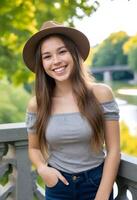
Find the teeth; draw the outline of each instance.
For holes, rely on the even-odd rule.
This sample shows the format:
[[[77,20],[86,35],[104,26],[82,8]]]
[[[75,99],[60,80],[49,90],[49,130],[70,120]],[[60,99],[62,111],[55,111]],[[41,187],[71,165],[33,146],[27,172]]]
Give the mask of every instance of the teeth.
[[[61,68],[54,69],[55,72],[60,72],[65,69],[65,67],[61,67]]]

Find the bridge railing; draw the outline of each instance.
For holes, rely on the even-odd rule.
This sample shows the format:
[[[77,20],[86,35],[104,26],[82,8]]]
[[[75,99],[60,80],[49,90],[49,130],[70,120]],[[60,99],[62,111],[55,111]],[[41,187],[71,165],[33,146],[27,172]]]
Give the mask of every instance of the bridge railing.
[[[96,77],[97,79],[98,81],[98,79],[106,83],[110,84],[113,80],[122,81],[122,80],[125,81],[130,81],[130,82],[134,80],[136,80],[136,76],[137,76],[136,74],[129,66],[125,65],[116,65],[114,66],[107,66],[95,67],[91,67],[91,71],[92,75]]]
[[[11,124],[4,124],[0,125],[0,200],[25,200],[34,200],[32,199],[44,200],[44,189],[38,184],[37,179],[37,174],[35,170],[31,166],[30,162],[28,158],[28,144],[26,128],[24,123],[13,123]],[[128,188],[132,194],[132,200],[137,200],[137,159],[130,156],[122,155],[121,162],[116,182],[118,187],[118,194],[115,200],[128,200],[126,192]]]

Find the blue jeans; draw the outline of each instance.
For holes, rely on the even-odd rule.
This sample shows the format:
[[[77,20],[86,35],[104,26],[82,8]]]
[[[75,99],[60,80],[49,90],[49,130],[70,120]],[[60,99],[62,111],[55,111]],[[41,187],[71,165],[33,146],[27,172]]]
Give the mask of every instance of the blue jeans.
[[[101,165],[93,169],[78,173],[71,174],[64,172],[60,171],[65,178],[66,178],[69,183],[69,185],[68,186],[63,183],[63,182],[59,180],[55,186],[51,187],[46,186],[45,199],[46,200],[94,200],[95,197],[99,186],[102,175],[103,168],[103,164],[101,164]],[[113,190],[112,192],[109,199],[109,200],[113,200]]]

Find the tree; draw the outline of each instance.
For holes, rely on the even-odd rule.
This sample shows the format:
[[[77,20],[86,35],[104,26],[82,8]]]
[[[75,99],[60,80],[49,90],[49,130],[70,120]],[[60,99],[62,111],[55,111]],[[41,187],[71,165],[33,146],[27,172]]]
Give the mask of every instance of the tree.
[[[131,49],[128,55],[128,61],[129,65],[133,70],[137,72],[137,47],[135,47]]]
[[[129,52],[135,47],[137,47],[137,35],[130,37],[129,38],[125,43],[123,46],[124,53],[128,55]]]
[[[128,55],[128,65],[133,69],[134,73],[134,82],[137,83],[137,47],[135,47],[131,49]]]
[[[16,90],[14,86],[13,88],[13,84],[10,84],[7,80],[3,79],[1,82],[0,87],[0,97],[1,95],[0,102],[0,124],[3,123],[19,122],[24,121],[26,108],[28,100],[30,99],[30,94],[29,94],[25,91],[23,87],[17,87]]]
[[[98,1],[92,1],[92,3],[88,3],[90,2],[85,0],[80,1],[58,0],[44,0],[46,1],[38,0],[9,0],[11,1],[5,0],[1,0],[0,7],[0,44],[1,42],[0,51],[1,56],[0,59],[0,79],[6,74],[9,80],[13,81],[17,84],[24,82],[31,82],[33,79],[33,77],[24,66],[21,56],[22,51],[25,41],[34,33],[38,30],[43,21],[50,20],[55,20],[61,22],[66,22],[69,26],[69,24],[73,25],[74,17],[81,19],[85,16],[89,16],[93,12],[96,10],[99,5]]]
[[[113,33],[106,39],[100,44],[96,52],[93,56],[92,66],[96,66],[99,67],[104,66],[121,65],[127,64],[127,57],[128,56],[124,55],[123,49],[123,45],[128,39],[128,37],[126,33],[121,31],[120,32],[114,33]]]
[[[134,80],[136,84],[137,82],[137,35],[130,37],[128,41],[124,44],[123,48],[124,52],[128,57],[128,65],[133,69],[134,73]]]
[[[100,46],[98,50],[93,56],[92,62],[92,66],[100,67],[101,66],[107,66],[114,65],[114,57],[113,50],[113,46],[109,40],[107,40],[103,42]]]

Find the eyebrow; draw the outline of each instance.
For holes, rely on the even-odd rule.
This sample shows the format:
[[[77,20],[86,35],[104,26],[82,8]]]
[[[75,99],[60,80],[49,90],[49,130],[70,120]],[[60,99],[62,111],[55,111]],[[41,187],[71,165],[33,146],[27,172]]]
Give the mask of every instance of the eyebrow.
[[[56,49],[59,50],[63,48],[67,48],[64,46],[62,46]],[[51,53],[49,52],[46,52],[42,53],[42,55],[49,54]]]

